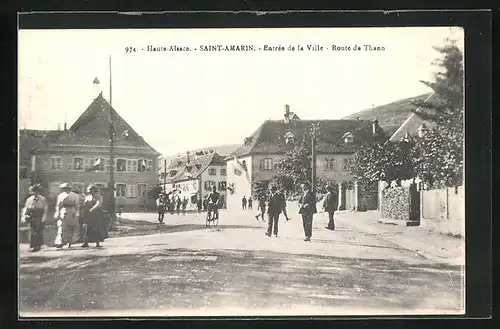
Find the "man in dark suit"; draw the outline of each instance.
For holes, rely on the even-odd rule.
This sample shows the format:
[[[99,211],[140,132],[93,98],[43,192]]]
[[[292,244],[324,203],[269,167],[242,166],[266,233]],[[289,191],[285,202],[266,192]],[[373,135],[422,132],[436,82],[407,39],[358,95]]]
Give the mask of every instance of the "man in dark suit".
[[[268,208],[267,212],[268,216],[268,227],[266,235],[270,237],[272,232],[276,238],[278,235],[278,220],[280,214],[284,208],[285,200],[283,195],[277,191],[277,187],[273,185],[269,194],[268,199]]]
[[[306,182],[301,184],[303,192],[299,200],[299,214],[302,214],[304,233],[305,233],[305,237],[304,241],[310,241],[312,234],[312,228],[313,214],[317,213],[316,202],[316,197],[312,191],[309,183]]]
[[[337,210],[338,206],[338,196],[335,192],[334,194],[334,189],[331,185],[327,185],[327,190],[328,192],[324,199],[323,205],[323,209],[327,212],[328,212],[329,218],[328,226],[324,227],[327,229],[331,230],[335,230],[334,215],[335,210]]]

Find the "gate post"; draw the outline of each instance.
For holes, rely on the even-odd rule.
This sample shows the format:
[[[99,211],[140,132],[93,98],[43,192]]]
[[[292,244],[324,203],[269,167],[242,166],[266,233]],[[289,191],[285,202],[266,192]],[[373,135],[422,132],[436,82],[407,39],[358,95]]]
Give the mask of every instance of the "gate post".
[[[344,210],[346,210],[346,183],[344,182],[340,182],[338,186],[339,186],[339,196],[338,209],[339,211]]]

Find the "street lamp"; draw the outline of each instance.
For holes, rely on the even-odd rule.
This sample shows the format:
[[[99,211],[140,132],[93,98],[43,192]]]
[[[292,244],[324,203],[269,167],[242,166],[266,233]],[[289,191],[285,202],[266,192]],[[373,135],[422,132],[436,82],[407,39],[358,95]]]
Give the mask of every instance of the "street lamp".
[[[311,137],[312,155],[311,153],[312,163],[311,162],[312,167],[311,188],[315,196],[316,194],[316,140],[319,133],[319,130],[320,126],[319,122],[313,122],[310,127],[311,131]]]

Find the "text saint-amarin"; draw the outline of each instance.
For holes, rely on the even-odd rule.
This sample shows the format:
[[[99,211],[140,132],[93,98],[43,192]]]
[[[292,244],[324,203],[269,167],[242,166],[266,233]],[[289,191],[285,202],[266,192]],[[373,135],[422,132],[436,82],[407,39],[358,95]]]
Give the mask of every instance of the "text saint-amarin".
[[[200,45],[199,48],[200,51],[254,51],[254,46],[252,45]]]

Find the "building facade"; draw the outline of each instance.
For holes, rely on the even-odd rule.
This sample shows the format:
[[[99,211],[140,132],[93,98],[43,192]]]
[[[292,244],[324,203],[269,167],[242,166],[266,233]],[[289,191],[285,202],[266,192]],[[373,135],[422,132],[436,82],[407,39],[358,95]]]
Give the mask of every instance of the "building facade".
[[[188,200],[187,211],[193,211],[197,209],[197,203],[199,199],[205,200],[214,186],[221,195],[222,202],[225,208],[226,203],[227,187],[227,170],[224,158],[215,152],[198,152],[193,155],[189,154],[183,157],[177,157],[166,170],[163,175],[167,175],[160,177],[165,181],[160,185],[164,186],[165,192],[173,192],[174,196],[178,196],[182,199],[187,198]]]
[[[75,122],[69,129],[54,131],[44,137],[34,149],[24,150],[30,152],[31,158],[30,170],[31,180],[41,183],[44,187],[44,193],[52,203],[59,192],[59,183],[68,182],[77,189],[83,192],[90,183],[95,184],[101,189],[101,193],[106,197],[110,175],[109,116],[113,117],[115,142],[114,151],[114,190],[117,209],[125,211],[134,211],[143,210],[153,203],[148,198],[148,193],[150,189],[157,185],[158,152],[148,145],[138,133],[122,118],[118,114],[103,97],[101,92],[87,109]]]
[[[274,121],[269,120],[265,122],[249,137],[245,139],[243,145],[226,159],[228,178],[227,176],[228,191],[228,207],[240,207],[243,196],[247,197],[253,194],[252,187],[255,181],[270,181],[277,173],[276,165],[286,152],[306,139],[310,139],[310,127],[313,122],[321,124],[317,139],[316,173],[318,178],[339,185],[339,205],[341,209],[360,208],[359,200],[356,196],[359,189],[351,180],[348,169],[359,146],[372,141],[383,133],[377,121],[355,120],[327,120],[313,121],[296,119],[291,121],[285,114],[285,119]]]

